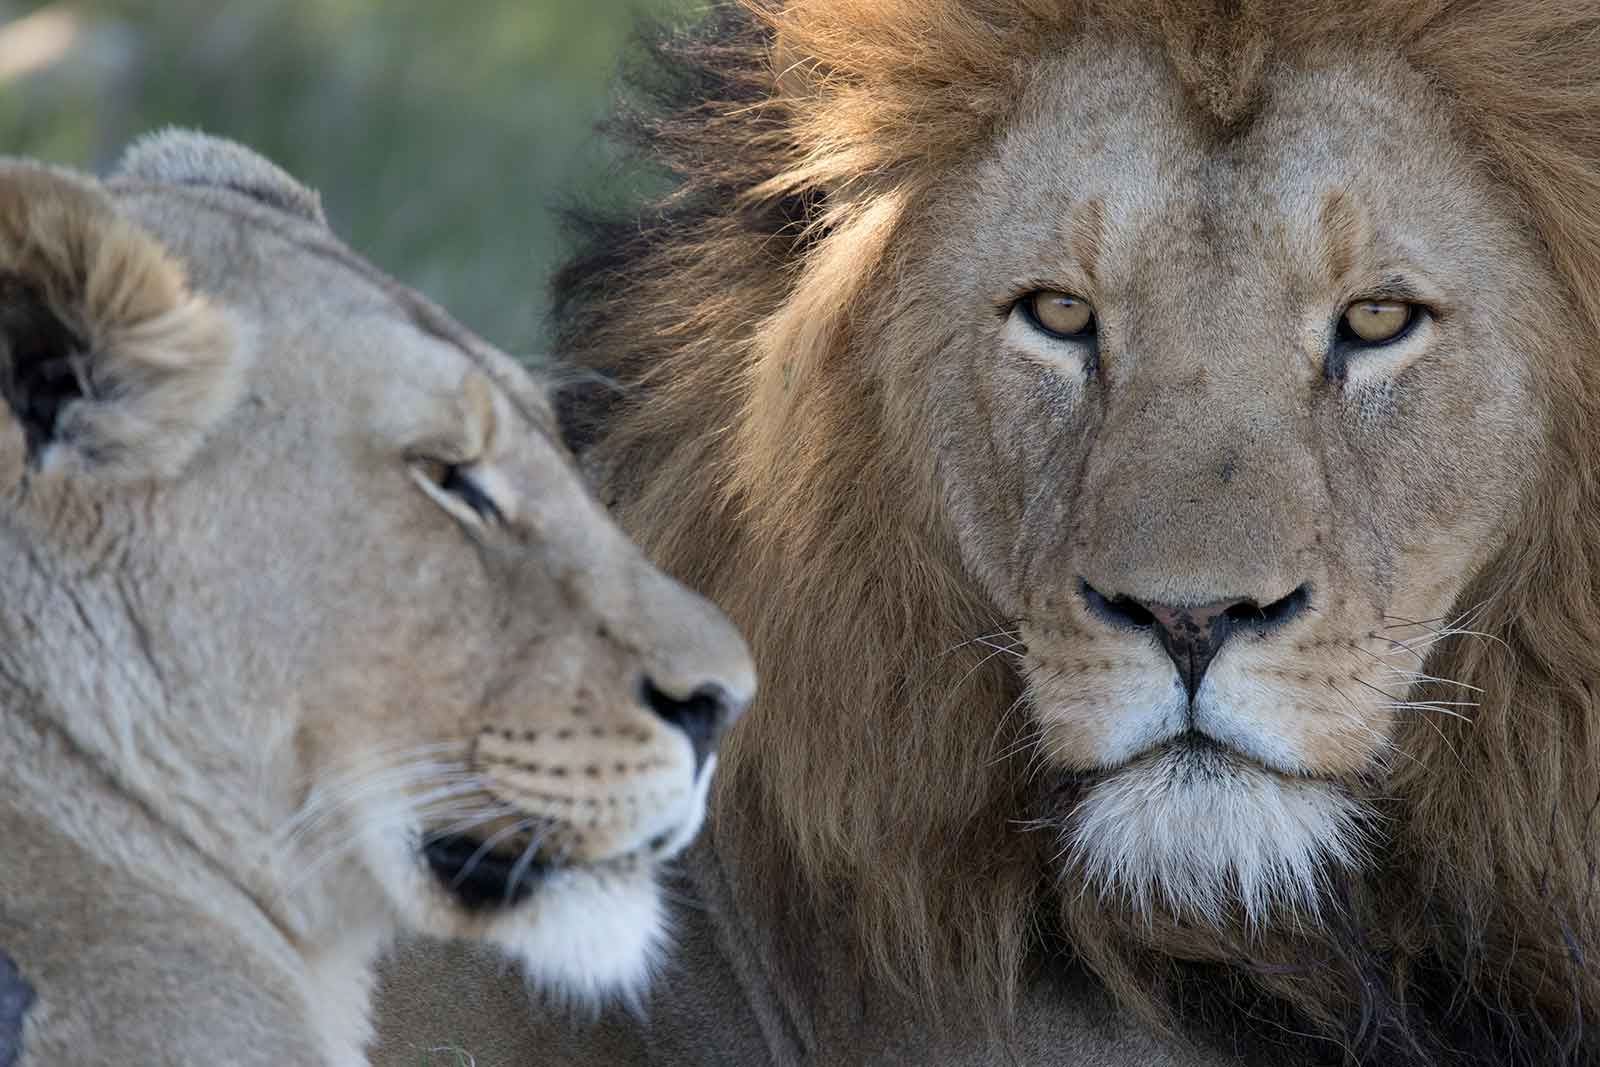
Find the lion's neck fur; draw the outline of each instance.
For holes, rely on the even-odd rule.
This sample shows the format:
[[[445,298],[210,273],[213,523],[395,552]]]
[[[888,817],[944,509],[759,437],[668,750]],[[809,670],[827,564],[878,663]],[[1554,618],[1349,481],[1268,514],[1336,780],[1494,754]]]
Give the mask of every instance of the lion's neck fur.
[[[1387,842],[1371,869],[1338,885],[1326,923],[1254,933],[1123,916],[1074,891],[1047,835],[1026,833],[1034,784],[1014,678],[961,642],[1001,628],[952,557],[917,413],[893,409],[880,392],[886,374],[916,363],[916,352],[884,346],[887,319],[864,280],[894,279],[897,219],[914,214],[918,186],[1002,122],[1029,44],[1021,30],[981,39],[960,6],[819,2],[749,18],[723,12],[701,42],[675,40],[665,54],[686,90],[682,107],[631,132],[673,167],[682,187],[654,213],[605,230],[560,281],[563,350],[622,385],[629,398],[598,420],[591,460],[628,528],[665,567],[720,601],[749,634],[763,675],[763,696],[731,740],[720,784],[718,838],[775,924],[794,901],[853,924],[862,968],[933,1006],[960,992],[1001,1010],[1039,943],[1060,934],[1126,1003],[1152,1011],[1193,998],[1228,1001],[1233,1019],[1278,1002],[1346,1049],[1379,1048],[1394,1061],[1590,1062],[1600,991],[1591,960],[1600,942],[1594,878],[1600,748],[1600,462],[1594,457],[1600,386],[1591,344],[1574,335],[1545,384],[1559,413],[1524,523],[1459,605],[1482,635],[1443,643],[1424,670],[1485,691],[1471,722],[1414,718],[1398,740],[1406,755],[1377,798]],[[1512,176],[1586,323],[1600,320],[1600,225],[1574,214],[1572,189],[1600,189],[1600,162],[1518,120],[1533,84],[1560,83],[1561,129],[1586,128],[1600,108],[1600,91],[1574,88],[1531,41],[1582,41],[1593,12],[1534,4],[1418,6],[1416,64],[1456,87],[1485,142],[1542,162]],[[1307,4],[1269,19],[1257,3],[1213,34],[1211,5],[1152,4],[1173,62],[1222,120],[1246,106],[1270,25],[1295,26],[1300,44],[1351,18],[1345,5]],[[765,18],[777,23],[795,53],[780,69],[834,73],[777,101]],[[1058,34],[1070,8],[1016,4],[1015,23]],[[713,123],[701,105],[707,99],[741,102]],[[792,969],[804,971],[805,946],[788,946]],[[954,36],[948,50],[926,44],[941,32]]]
[[[798,909],[846,919],[877,958],[865,962],[912,995],[932,995],[952,973],[977,997],[1006,999],[1026,953],[1042,864],[1035,852],[1053,843],[1017,835],[1026,724],[1015,680],[995,646],[1005,622],[971,596],[937,517],[925,507],[927,470],[864,430],[882,421],[870,390],[843,388],[807,408],[816,421],[789,423],[796,435],[770,439],[788,460],[770,465],[706,444],[697,418],[671,402],[651,409],[688,420],[619,426],[600,456],[611,485],[632,487],[620,506],[623,521],[668,569],[698,585],[735,618],[763,659],[761,709],[726,742],[717,781],[718,838],[737,859],[734,876],[754,892],[746,899],[773,919]],[[713,384],[687,370],[659,387],[684,396]],[[790,979],[805,982],[806,961],[793,958]],[[775,852],[765,845],[770,830],[785,846]]]

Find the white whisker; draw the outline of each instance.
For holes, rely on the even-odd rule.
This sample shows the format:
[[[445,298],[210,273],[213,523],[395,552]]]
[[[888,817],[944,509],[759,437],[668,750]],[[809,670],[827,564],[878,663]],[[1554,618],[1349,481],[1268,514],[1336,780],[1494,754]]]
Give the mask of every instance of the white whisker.
[[[1412,684],[1419,684],[1428,683],[1446,685],[1479,693],[1485,692],[1482,688],[1463,682],[1415,671],[1408,671],[1398,667],[1390,666],[1386,668]]]
[[[548,834],[548,825],[543,832],[533,834],[511,869],[506,885],[504,903],[509,904],[516,887],[520,884],[535,860],[539,849]]]
[[[472,829],[501,818],[508,818],[522,813],[518,809],[502,804],[491,806],[454,812],[457,821],[428,833],[427,840],[434,840],[463,834]]]
[[[493,849],[496,844],[516,834],[532,829],[541,820],[537,818],[526,818],[510,824],[487,837],[463,865],[451,883],[451,889],[458,888],[471,874],[473,870]]]

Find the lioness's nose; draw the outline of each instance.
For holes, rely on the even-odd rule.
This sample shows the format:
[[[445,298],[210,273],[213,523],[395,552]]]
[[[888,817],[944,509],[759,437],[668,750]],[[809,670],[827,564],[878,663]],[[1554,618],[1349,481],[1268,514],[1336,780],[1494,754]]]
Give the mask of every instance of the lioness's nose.
[[[683,732],[688,738],[694,751],[697,771],[715,747],[722,733],[748,705],[748,697],[736,697],[718,682],[706,682],[694,687],[687,695],[677,695],[648,676],[641,683],[641,698],[661,719]]]
[[[1287,595],[1263,606],[1251,598],[1221,600],[1195,606],[1179,606],[1143,601],[1124,595],[1107,598],[1085,581],[1080,581],[1080,594],[1092,613],[1116,625],[1152,631],[1175,665],[1191,701],[1195,697],[1207,669],[1228,637],[1241,630],[1253,630],[1260,635],[1283,625],[1306,609],[1310,600],[1307,586],[1303,584]]]

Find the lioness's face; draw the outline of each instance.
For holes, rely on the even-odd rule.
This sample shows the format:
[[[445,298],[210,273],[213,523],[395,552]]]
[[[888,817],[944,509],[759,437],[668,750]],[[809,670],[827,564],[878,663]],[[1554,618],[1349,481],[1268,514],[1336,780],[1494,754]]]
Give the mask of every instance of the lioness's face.
[[[656,866],[682,849],[701,824],[718,734],[753,695],[753,669],[738,635],[720,613],[652,568],[591,500],[557,438],[546,396],[520,369],[421,305],[416,296],[362,278],[313,232],[269,238],[269,278],[238,279],[230,261],[207,254],[208,234],[187,222],[167,240],[188,256],[197,282],[263,325],[248,404],[217,440],[218,460],[185,484],[189,497],[214,527],[211,567],[220,586],[251,574],[266,587],[240,645],[272,647],[266,632],[295,634],[283,696],[298,703],[309,791],[289,833],[288,862],[316,864],[344,839],[360,849],[331,863],[364,864],[396,911],[422,931],[487,936],[526,960],[532,974],[582,994],[636,981],[661,934]]]
[[[948,463],[942,475],[965,562],[1017,626],[1041,759],[1081,785],[1066,828],[1068,854],[1101,890],[1211,918],[1236,905],[1258,919],[1273,904],[1313,904],[1322,862],[1359,862],[1364,795],[1396,757],[1395,743],[1407,718],[1471,708],[1469,689],[1428,712],[1406,703],[1432,642],[1471,623],[1462,591],[1500,545],[1537,465],[1548,405],[1534,353],[1560,335],[1553,281],[1513,205],[1473,170],[1426,85],[1394,62],[1328,54],[1315,68],[1274,71],[1257,117],[1242,129],[1218,131],[1188,103],[1159,56],[1099,42],[1046,62],[1011,128],[963,178],[939,192],[927,230],[940,235],[914,262],[906,329],[942,339],[924,384]]]
[[[94,669],[109,677],[86,701],[146,693],[149,706],[109,706],[84,728],[183,733],[183,775],[148,781],[153,798],[237,788],[201,819],[221,821],[235,853],[218,857],[298,939],[321,948],[364,927],[487,937],[526,960],[532,975],[580,996],[639,982],[663,931],[656,867],[682,849],[701,824],[718,735],[753,696],[753,668],[741,639],[721,613],[650,566],[591,499],[557,438],[543,389],[524,371],[350,253],[318,222],[233,190],[246,182],[114,183],[110,198],[33,172],[0,172],[0,207],[21,238],[0,227],[0,251],[21,255],[20,276],[1,272],[34,320],[64,322],[17,332],[1,442],[22,515],[61,562],[39,566],[80,576],[85,603],[100,604],[96,574],[110,581],[108,635],[135,634]],[[72,236],[35,240],[65,262],[32,266],[28,230],[83,216]],[[140,470],[138,450],[174,440],[203,430],[192,451]],[[131,413],[151,416],[150,446],[129,430]],[[89,291],[90,314],[68,304],[74,283]],[[180,270],[198,300],[177,296]],[[87,337],[94,319],[122,319]],[[117,741],[125,759],[145,744]]]

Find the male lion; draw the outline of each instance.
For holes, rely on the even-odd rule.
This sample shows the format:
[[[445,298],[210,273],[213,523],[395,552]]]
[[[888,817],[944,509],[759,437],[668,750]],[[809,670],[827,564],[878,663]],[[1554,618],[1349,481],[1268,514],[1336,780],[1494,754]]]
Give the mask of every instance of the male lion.
[[[401,929],[484,939],[520,958],[543,983],[577,997],[638,987],[662,934],[655,867],[692,837],[702,816],[716,735],[753,691],[748,653],[724,616],[650,567],[589,498],[557,440],[544,391],[515,364],[349,252],[326,228],[316,197],[267,162],[227,143],[174,132],[138,145],[106,184],[23,161],[0,161],[0,762],[0,1065],[364,1064],[370,960]]]
[[[670,571],[722,602],[753,638],[765,696],[729,742],[707,847],[688,869],[700,897],[682,974],[653,993],[650,1031],[571,1038],[572,1059],[710,1063],[1152,1063],[1157,1057],[1096,992],[1194,1039],[1275,1062],[1554,1064],[1600,1062],[1600,8],[1566,0],[1231,0],[796,0],[725,13],[661,50],[673,69],[650,86],[681,98],[632,130],[679,179],[670,197],[620,225],[602,225],[561,286],[564,351],[624,387],[574,410],[573,426],[624,523]],[[411,1005],[458,960],[412,956],[396,980],[396,1005]],[[542,1038],[500,1016],[508,1045]],[[486,979],[460,998],[503,995]]]

